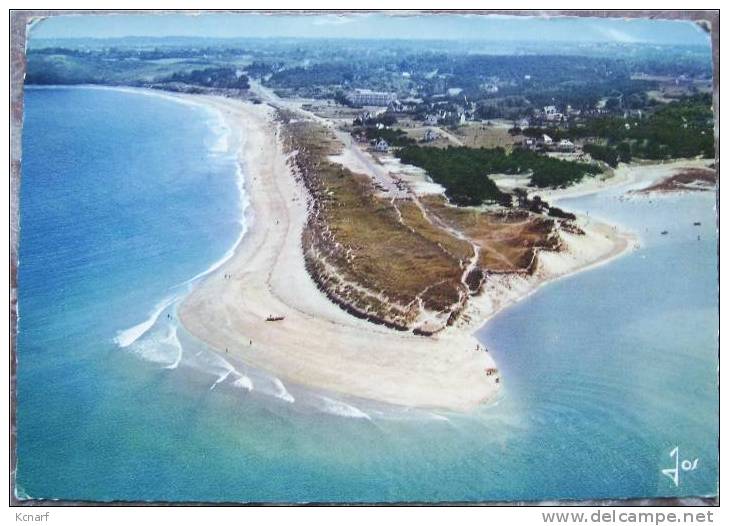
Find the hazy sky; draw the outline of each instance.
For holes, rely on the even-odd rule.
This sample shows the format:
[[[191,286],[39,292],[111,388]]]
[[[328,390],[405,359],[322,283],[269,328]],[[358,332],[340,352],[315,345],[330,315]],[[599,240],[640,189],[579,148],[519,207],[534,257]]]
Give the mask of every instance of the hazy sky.
[[[709,35],[692,22],[636,19],[619,19],[544,17],[524,17],[493,15],[447,15],[411,16],[378,14],[326,15],[285,15],[211,13],[194,15],[177,14],[167,15],[70,15],[52,17],[38,22],[32,29],[31,36],[39,38],[152,36],[247,37],[320,37],[343,38],[474,39],[510,41],[522,40],[585,41],[599,42],[603,41],[640,42],[663,44],[709,44]]]

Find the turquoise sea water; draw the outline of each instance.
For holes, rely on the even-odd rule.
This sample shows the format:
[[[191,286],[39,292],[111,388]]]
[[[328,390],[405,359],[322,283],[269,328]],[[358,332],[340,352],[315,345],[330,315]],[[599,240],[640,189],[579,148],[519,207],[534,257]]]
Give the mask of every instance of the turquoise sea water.
[[[204,109],[145,94],[86,88],[26,90],[21,195],[18,367],[18,495],[29,497],[89,500],[242,501],[246,502],[542,500],[560,498],[580,499],[715,494],[717,474],[717,261],[713,195],[697,194],[657,199],[620,200],[616,193],[564,201],[560,205],[619,223],[641,235],[641,249],[603,266],[553,283],[493,319],[479,334],[503,370],[504,392],[500,402],[470,415],[408,411],[355,401],[322,400],[295,386],[285,385],[286,397],[270,377],[218,359],[176,325],[175,302],[190,288],[190,281],[223,259],[242,231],[236,169],[218,119]],[[674,466],[670,451],[678,445],[680,459],[699,459],[695,470],[679,472],[679,486],[660,471]],[[246,376],[252,381],[253,392],[235,382]]]

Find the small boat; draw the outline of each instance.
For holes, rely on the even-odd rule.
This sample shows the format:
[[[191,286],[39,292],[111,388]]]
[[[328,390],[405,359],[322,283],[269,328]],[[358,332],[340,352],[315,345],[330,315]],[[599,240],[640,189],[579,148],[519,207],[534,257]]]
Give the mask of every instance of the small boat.
[[[701,226],[701,222],[694,222],[693,225],[696,226]]]
[[[666,235],[669,233],[667,232],[669,231],[665,230],[661,232],[661,235]]]
[[[284,320],[284,316],[273,316],[269,315],[266,319],[266,321],[279,321]]]

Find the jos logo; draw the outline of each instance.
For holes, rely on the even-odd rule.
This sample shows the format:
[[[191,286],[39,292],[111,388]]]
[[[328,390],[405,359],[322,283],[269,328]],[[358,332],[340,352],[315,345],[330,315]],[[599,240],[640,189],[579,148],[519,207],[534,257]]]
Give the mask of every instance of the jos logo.
[[[679,447],[677,446],[670,452],[670,456],[674,461],[674,467],[663,469],[662,473],[671,479],[676,487],[678,487],[680,483],[680,473],[694,471],[697,467],[699,459],[698,458],[692,459],[686,459],[680,460],[679,455]]]

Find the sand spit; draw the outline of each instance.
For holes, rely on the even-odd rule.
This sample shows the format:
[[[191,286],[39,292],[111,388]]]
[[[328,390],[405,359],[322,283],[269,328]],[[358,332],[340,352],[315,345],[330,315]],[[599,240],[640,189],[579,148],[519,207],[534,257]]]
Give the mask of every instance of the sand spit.
[[[628,251],[637,241],[635,237],[593,220],[578,218],[577,225],[585,235],[560,232],[562,251],[541,253],[535,273],[489,275],[483,292],[469,302],[465,315],[453,326],[429,338],[391,329],[356,318],[329,301],[317,287],[305,267],[300,237],[306,221],[308,195],[290,169],[271,106],[211,96],[193,96],[197,100],[219,111],[232,131],[245,177],[245,193],[249,202],[248,229],[232,258],[195,288],[179,307],[179,317],[189,332],[220,351],[282,379],[313,388],[404,406],[468,411],[495,398],[501,385],[495,362],[472,335],[476,329],[502,309],[527,296],[544,283],[608,261]],[[643,176],[643,167],[625,167],[611,180],[544,196],[552,200],[616,187],[643,184],[665,173],[666,167]]]
[[[497,375],[487,375],[486,370],[496,366],[487,352],[478,349],[476,338],[463,331],[451,331],[432,338],[386,329],[351,316],[329,301],[317,288],[305,268],[300,239],[307,212],[307,197],[290,172],[278,138],[272,112],[268,106],[212,97],[197,97],[221,112],[237,141],[246,179],[246,193],[250,203],[248,231],[231,259],[194,289],[178,308],[180,319],[189,332],[222,352],[274,374],[284,381],[394,404],[464,411],[492,399],[498,390]],[[284,317],[276,321],[266,321],[270,317]]]

